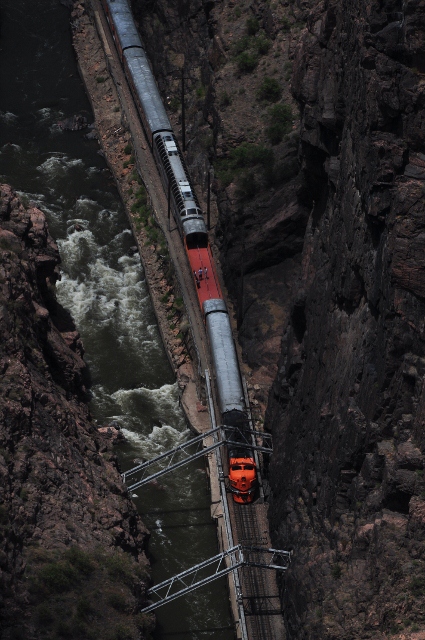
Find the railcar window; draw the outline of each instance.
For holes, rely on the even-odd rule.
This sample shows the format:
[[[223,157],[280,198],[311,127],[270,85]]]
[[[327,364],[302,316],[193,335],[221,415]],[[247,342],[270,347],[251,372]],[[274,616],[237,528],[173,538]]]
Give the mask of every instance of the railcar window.
[[[254,466],[252,465],[245,465],[244,468],[244,470],[254,470]]]
[[[242,470],[242,466],[238,465],[234,465],[231,467],[232,471]]]
[[[187,211],[187,215],[197,215],[197,210],[194,208],[188,208]]]

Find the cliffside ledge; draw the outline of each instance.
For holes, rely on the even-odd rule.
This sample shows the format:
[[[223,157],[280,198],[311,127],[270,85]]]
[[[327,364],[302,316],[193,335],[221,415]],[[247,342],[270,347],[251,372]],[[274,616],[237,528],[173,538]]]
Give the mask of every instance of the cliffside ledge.
[[[85,384],[88,376],[81,341],[70,316],[55,300],[55,283],[59,276],[59,256],[57,246],[49,234],[43,212],[30,205],[26,208],[10,186],[1,184],[0,242],[0,538],[0,624],[3,640],[50,638],[148,638],[152,620],[139,614],[148,578],[148,564],[144,551],[147,533],[121,481],[109,440],[99,433],[89,414]]]

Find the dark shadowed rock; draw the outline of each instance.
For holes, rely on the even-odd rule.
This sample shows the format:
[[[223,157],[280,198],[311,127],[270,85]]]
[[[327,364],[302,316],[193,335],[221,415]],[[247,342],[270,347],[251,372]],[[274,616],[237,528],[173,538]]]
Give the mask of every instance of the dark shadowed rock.
[[[78,114],[75,115],[64,120],[58,122],[58,125],[61,129],[75,131],[83,129],[87,127],[88,123],[86,117]],[[95,138],[95,132],[90,132],[90,134],[87,134],[87,137],[91,136],[91,137]]]
[[[423,25],[425,2],[311,2],[304,3],[307,25],[295,56],[293,90],[303,113],[301,129],[302,157],[306,188],[304,194],[312,208],[303,247],[302,301],[296,301],[286,326],[278,374],[269,403],[266,425],[274,434],[274,455],[271,464],[272,503],[269,510],[274,546],[295,549],[283,602],[289,638],[383,639],[414,623],[419,631],[424,629],[423,551],[424,477],[424,440],[425,286],[424,171],[423,144],[424,119],[422,78],[419,66],[413,62],[425,54],[420,27],[411,38],[412,24]]]

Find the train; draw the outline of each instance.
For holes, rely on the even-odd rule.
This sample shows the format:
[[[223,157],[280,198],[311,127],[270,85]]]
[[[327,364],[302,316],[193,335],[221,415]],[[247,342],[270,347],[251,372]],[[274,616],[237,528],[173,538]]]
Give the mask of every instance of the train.
[[[157,165],[165,191],[170,194],[170,206],[182,239],[193,276],[199,303],[206,327],[215,374],[219,408],[223,426],[238,427],[240,433],[247,428],[247,412],[238,361],[227,308],[220,286],[203,213],[193,187],[185,161],[163,103],[148,59],[127,0],[102,0],[102,5],[149,144]],[[253,452],[247,445],[233,438],[234,442],[228,447],[229,467],[229,488],[236,503],[249,503],[254,500],[258,485],[258,474]]]

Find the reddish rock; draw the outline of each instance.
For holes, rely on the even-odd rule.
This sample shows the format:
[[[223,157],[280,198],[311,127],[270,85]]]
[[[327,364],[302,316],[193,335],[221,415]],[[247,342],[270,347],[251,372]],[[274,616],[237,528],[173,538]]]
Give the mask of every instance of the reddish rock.
[[[53,287],[58,275],[59,256],[56,245],[49,235],[43,212],[35,209],[26,210],[11,187],[1,184],[0,247],[0,417],[0,626],[4,640],[24,637],[30,640],[64,634],[80,619],[79,637],[85,637],[90,615],[92,633],[101,636],[120,625],[130,629],[133,637],[141,637],[141,628],[150,624],[148,618],[143,625],[136,615],[143,601],[144,585],[141,575],[146,573],[147,561],[144,552],[147,533],[123,485],[109,441],[99,434],[90,417],[85,388],[87,375],[80,338],[69,315],[62,310],[54,298]],[[127,603],[119,613],[111,603],[113,596]],[[112,566],[123,568],[111,581]],[[95,607],[101,615],[93,619]]]

